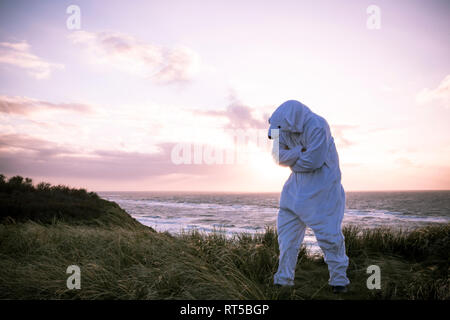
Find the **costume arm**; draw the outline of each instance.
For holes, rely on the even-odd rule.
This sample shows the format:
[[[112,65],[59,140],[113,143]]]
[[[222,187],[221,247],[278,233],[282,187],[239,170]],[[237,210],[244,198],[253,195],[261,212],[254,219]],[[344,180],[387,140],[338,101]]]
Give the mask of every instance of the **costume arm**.
[[[283,134],[280,134],[279,139],[275,139],[273,143],[272,155],[276,163],[277,163],[281,166],[290,166],[294,165],[299,158],[301,151],[301,146],[297,146],[293,148],[289,149],[283,138]]]
[[[325,162],[328,150],[328,140],[326,132],[323,128],[314,128],[307,142],[306,150],[300,154],[299,158],[291,168],[295,172],[306,172],[313,171],[323,166]]]

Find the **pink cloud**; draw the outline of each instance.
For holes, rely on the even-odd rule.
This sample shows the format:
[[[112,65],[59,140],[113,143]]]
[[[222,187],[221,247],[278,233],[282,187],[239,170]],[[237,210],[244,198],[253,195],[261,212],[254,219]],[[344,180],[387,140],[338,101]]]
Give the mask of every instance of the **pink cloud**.
[[[264,113],[263,115],[259,117],[255,114],[257,110],[239,102],[233,98],[231,104],[224,110],[212,110],[204,111],[198,110],[194,111],[195,114],[216,117],[222,117],[228,120],[227,128],[237,129],[235,128],[244,129],[267,129],[268,127],[267,119],[269,118],[269,114]],[[355,125],[332,125],[332,133],[340,147],[349,147],[355,143],[347,138],[348,131],[358,129],[359,127]],[[379,131],[384,129],[375,129]]]
[[[205,164],[195,165],[175,165],[170,158],[174,143],[164,143],[158,144],[158,152],[152,153],[130,152],[111,150],[97,150],[87,153],[80,153],[77,149],[69,147],[50,141],[30,136],[24,136],[16,134],[5,134],[0,136],[0,173],[9,175],[18,174],[33,176],[59,177],[72,178],[97,179],[112,181],[134,180],[152,177],[169,177],[175,175],[183,175],[193,177],[202,177],[209,176],[227,179],[231,176],[237,176],[237,173],[242,174],[244,166],[240,165],[222,165],[220,170],[215,166]]]
[[[71,34],[69,37],[74,44],[82,45],[88,54],[92,63],[97,64],[105,64],[121,71],[152,79],[155,83],[164,84],[189,81],[194,77],[198,67],[199,61],[198,55],[191,48],[183,47],[168,48],[161,46],[144,43],[131,36],[122,33],[112,32],[96,32],[78,31]]]
[[[63,69],[65,65],[53,63],[48,62],[41,58],[35,55],[30,52],[30,45],[26,41],[11,43],[13,42],[0,42],[0,63],[4,64],[8,64],[27,70],[29,74],[33,77],[37,79],[45,79],[49,77],[53,69]]]
[[[13,114],[27,115],[31,113],[41,111],[45,109],[63,110],[67,110],[84,113],[92,112],[92,108],[88,105],[76,103],[54,103],[43,101],[38,100],[26,97],[8,96],[0,96],[0,113]]]
[[[437,105],[442,106],[446,108],[450,108],[450,75],[447,75],[436,88],[432,89],[426,88],[423,89],[417,94],[416,99],[418,103],[423,105],[436,103]]]
[[[352,125],[331,125],[333,138],[334,137],[336,139],[336,143],[341,147],[348,147],[354,144],[354,143],[347,138],[345,134],[346,131],[351,130],[358,128],[358,126]]]
[[[72,154],[76,152],[68,148],[52,142],[45,140],[24,135],[12,134],[4,134],[0,136],[0,151],[7,153],[14,154],[24,152],[30,153],[36,155],[40,160],[44,157],[55,157],[53,156]]]
[[[269,116],[268,114],[265,114],[261,117],[256,116],[255,113],[256,110],[237,101],[233,101],[225,110],[209,110],[207,111],[197,110],[193,112],[196,114],[214,117],[220,117],[224,118],[228,120],[227,128],[252,129],[268,129],[268,124],[267,120]]]

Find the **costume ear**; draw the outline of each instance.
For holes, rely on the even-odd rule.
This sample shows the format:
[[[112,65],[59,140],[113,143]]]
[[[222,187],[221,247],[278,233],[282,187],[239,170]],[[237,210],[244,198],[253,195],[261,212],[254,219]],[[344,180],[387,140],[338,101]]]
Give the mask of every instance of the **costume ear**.
[[[295,118],[294,126],[293,131],[298,132],[302,132],[303,130],[304,119],[305,115],[305,111],[303,110],[296,110],[295,114],[294,114],[293,118]]]
[[[286,117],[283,119],[287,122],[288,126],[289,129],[292,130],[294,121],[291,119],[289,118],[291,117]]]

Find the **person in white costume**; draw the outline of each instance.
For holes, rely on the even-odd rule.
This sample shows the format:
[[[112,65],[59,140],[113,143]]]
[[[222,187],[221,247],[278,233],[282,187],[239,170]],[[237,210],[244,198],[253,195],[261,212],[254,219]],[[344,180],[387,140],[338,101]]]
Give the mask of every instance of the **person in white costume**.
[[[346,273],[349,261],[345,251],[345,243],[341,228],[345,205],[345,193],[341,183],[341,173],[339,165],[339,158],[329,126],[326,120],[313,112],[305,105],[295,100],[289,100],[280,105],[269,118],[269,139],[274,139],[274,147],[272,153],[278,164],[282,166],[289,166],[292,171],[283,188],[280,199],[280,206],[277,219],[277,228],[280,253],[278,270],[274,276],[274,284],[284,286],[294,286],[294,279],[299,250],[305,234],[306,227],[311,227],[324,254],[324,259],[328,266],[330,276],[329,283],[335,293],[345,292],[349,283]]]

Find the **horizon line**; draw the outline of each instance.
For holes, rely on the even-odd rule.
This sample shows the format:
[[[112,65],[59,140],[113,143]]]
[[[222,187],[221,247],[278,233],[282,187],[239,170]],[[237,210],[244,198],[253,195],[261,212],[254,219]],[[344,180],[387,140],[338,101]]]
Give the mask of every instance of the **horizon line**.
[[[281,193],[281,190],[277,191],[239,191],[217,190],[212,190],[214,191],[208,190],[91,190],[96,193],[115,192],[179,192],[208,193]],[[450,189],[389,189],[387,190],[345,190],[345,192],[423,192],[444,191],[450,191]]]

